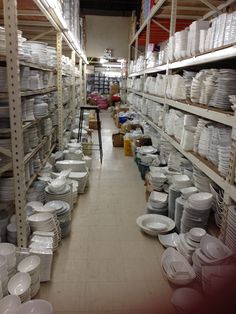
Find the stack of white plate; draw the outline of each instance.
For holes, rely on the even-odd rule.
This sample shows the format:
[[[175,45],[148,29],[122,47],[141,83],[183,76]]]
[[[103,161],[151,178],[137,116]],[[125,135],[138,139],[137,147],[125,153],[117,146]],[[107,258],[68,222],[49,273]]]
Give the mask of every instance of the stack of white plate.
[[[7,265],[8,277],[10,278],[15,274],[16,270],[16,249],[15,245],[8,243],[0,243],[0,255],[5,256],[5,257],[7,261]]]
[[[55,165],[58,171],[61,171],[71,169],[72,172],[86,172],[86,163],[85,161],[73,160],[63,160],[61,161],[57,161]]]
[[[231,264],[233,261],[233,251],[231,250],[218,239],[214,237],[207,234],[206,236],[202,237],[200,244],[200,248],[196,249],[192,257],[193,265],[194,268],[197,274],[198,279],[201,280],[202,278],[202,267],[205,266],[211,266],[227,264]]]
[[[153,214],[167,215],[168,211],[168,194],[154,191],[152,191],[149,197],[149,198],[146,209],[148,213]]]
[[[52,130],[52,122],[51,118],[46,118],[42,120],[40,124],[41,132],[41,133],[43,136],[47,136],[51,134]]]
[[[7,202],[14,201],[15,197],[14,188],[14,178],[12,177],[8,178],[0,178],[0,198],[2,202]]]
[[[5,242],[6,241],[7,227],[9,219],[9,216],[7,211],[6,210],[2,210],[1,212],[0,210],[0,236],[3,242]]]
[[[47,103],[43,103],[43,102],[39,104],[35,104],[34,107],[34,115],[36,118],[40,118],[48,115],[49,113],[48,109],[48,105]]]
[[[226,233],[225,242],[228,247],[235,252],[236,252],[236,240],[235,242],[236,236],[236,213],[235,206],[230,206],[229,208],[227,220],[227,224]]]
[[[205,229],[206,229],[208,225],[208,221],[212,205],[213,194],[209,193],[200,192],[192,195],[189,197],[185,204],[185,208],[183,214],[181,222],[181,232],[184,233],[188,232],[191,228],[198,227]]]
[[[26,41],[26,43],[24,43],[24,46],[26,46],[30,49],[31,53],[31,62],[34,63],[39,64],[43,66],[46,66],[47,64],[47,44],[43,42],[33,41]]]
[[[35,255],[32,255],[25,258],[18,264],[17,269],[20,272],[29,274],[31,278],[31,290],[30,288],[31,294],[31,298],[33,298],[38,292],[40,288],[40,259],[39,257]]]
[[[30,127],[32,128],[28,128],[25,132],[27,135],[29,139],[29,143],[31,148],[32,148],[36,147],[39,143],[39,140],[38,131],[37,127]]]
[[[57,234],[53,233],[55,232],[38,231],[34,231],[30,240],[31,242],[31,248],[36,248],[34,249],[43,248],[47,248],[55,251],[57,249],[59,241]]]
[[[34,191],[38,193],[37,200],[38,201],[42,203],[44,203],[45,199],[45,192],[44,192],[46,185],[47,187],[47,182],[39,180],[37,180],[33,182],[32,187],[34,190]]]
[[[38,201],[31,201],[33,202],[28,202],[25,207],[25,209],[27,216],[30,216],[35,213],[35,208],[43,206],[43,203]]]
[[[218,169],[221,175],[225,177],[227,176],[229,168],[230,158],[231,148],[229,145],[228,147],[224,146],[218,146],[219,160]]]
[[[11,139],[9,138],[1,138],[0,141],[0,146],[7,149],[11,150]]]
[[[146,215],[142,215],[137,218],[136,223],[140,228],[141,230],[149,235],[153,236],[157,236],[159,234],[165,234],[169,232],[174,229],[175,225],[174,221],[171,219],[162,215],[152,214],[144,214]]]
[[[186,188],[192,186],[192,183],[190,179],[187,175],[174,175],[172,179],[172,181],[173,185],[176,190],[180,190],[184,188]]]
[[[11,295],[15,295],[19,297],[20,298],[22,303],[30,300],[31,296],[30,287],[31,289],[31,278],[29,274],[28,273],[18,272],[9,280],[8,285],[8,290]]]
[[[17,228],[16,223],[11,223],[7,225],[7,242],[11,243],[16,245],[17,243]]]
[[[57,218],[58,218],[61,230],[61,235],[63,239],[65,237],[70,233],[71,229],[71,211],[70,206],[68,203],[61,201],[51,201],[47,203],[46,202],[45,206],[50,207],[56,210]]]
[[[212,182],[206,175],[197,168],[193,168],[193,176],[194,186],[201,192],[211,192],[210,187],[210,185]]]
[[[55,47],[51,47],[47,46],[47,65],[51,68],[55,68],[57,63],[56,52],[56,51]]]
[[[183,199],[187,200],[192,194],[198,193],[198,189],[196,187],[192,186],[190,187],[189,187],[181,189],[181,192]]]
[[[198,147],[200,139],[200,138],[202,131],[207,123],[208,123],[210,122],[202,119],[199,119],[198,122],[196,131],[194,135],[194,143],[193,148],[194,152],[198,152]]]
[[[52,201],[54,200],[58,200],[63,201],[69,203],[69,204],[71,208],[73,207],[72,194],[70,185],[67,184],[65,187],[66,188],[62,191],[57,193],[56,192],[52,192],[50,191],[48,186],[45,188],[45,192],[46,202]]]
[[[165,277],[172,283],[178,285],[186,285],[192,282],[196,277],[195,271],[194,270],[184,256],[183,256],[177,251],[174,248],[170,247],[166,249],[162,255],[161,261],[162,271]]]
[[[155,173],[151,172],[150,175],[150,182],[154,189],[157,190],[162,190],[165,182],[167,181],[167,177],[162,173]]]
[[[8,279],[7,260],[5,256],[1,255],[0,256],[0,279],[2,296],[6,296],[8,293],[7,287]]]
[[[196,249],[200,247],[200,242],[202,238],[202,237],[206,235],[206,231],[204,229],[198,228],[192,228],[188,233],[184,234],[180,234],[179,237],[180,240],[177,246],[177,250],[190,262],[188,263],[192,263],[192,256]]]
[[[22,121],[31,121],[35,120],[34,111],[34,98],[24,98],[22,104]]]

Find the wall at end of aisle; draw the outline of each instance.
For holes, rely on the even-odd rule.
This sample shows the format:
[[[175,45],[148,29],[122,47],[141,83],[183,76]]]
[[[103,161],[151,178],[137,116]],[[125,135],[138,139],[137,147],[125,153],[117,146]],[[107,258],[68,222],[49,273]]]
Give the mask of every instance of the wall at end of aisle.
[[[105,49],[108,48],[112,49],[112,57],[117,58],[128,58],[128,49],[130,25],[130,17],[100,16],[86,15],[86,52],[87,56],[92,57],[101,57],[104,53]]]

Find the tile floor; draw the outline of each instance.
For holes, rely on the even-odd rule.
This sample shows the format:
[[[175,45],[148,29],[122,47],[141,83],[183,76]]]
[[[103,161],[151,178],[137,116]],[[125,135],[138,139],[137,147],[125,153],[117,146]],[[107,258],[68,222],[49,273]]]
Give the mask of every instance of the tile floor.
[[[108,113],[102,113],[102,125],[104,156],[103,164],[101,167],[97,156],[94,160],[90,183],[90,187],[87,193],[80,196],[78,204],[73,213],[72,231],[70,237],[63,240],[61,246],[56,253],[54,259],[52,279],[49,283],[42,284],[38,297],[44,298],[52,303],[56,314],[143,314],[163,314],[176,313],[170,303],[171,288],[162,275],[160,265],[161,256],[163,249],[157,240],[144,235],[137,227],[135,221],[138,215],[143,213],[145,203],[144,192],[144,185],[132,157],[124,157],[123,148],[112,148],[112,132],[116,129],[113,122]]]

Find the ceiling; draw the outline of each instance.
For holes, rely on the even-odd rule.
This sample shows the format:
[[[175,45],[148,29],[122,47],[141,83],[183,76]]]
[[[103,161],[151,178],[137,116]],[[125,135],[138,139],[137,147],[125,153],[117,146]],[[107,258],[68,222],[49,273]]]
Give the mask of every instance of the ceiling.
[[[138,16],[141,9],[141,0],[80,0],[80,4],[81,10],[82,15],[91,15],[112,16],[130,16],[132,15],[132,11],[134,10],[138,13]]]

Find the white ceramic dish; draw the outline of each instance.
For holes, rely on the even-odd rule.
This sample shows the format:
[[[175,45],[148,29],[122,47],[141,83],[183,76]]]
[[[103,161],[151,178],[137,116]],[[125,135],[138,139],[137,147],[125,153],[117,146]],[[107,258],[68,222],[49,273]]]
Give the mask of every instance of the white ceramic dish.
[[[15,295],[20,296],[25,294],[30,288],[31,283],[31,279],[30,275],[26,273],[19,272],[16,274],[9,280],[8,285],[8,290],[11,295]]]
[[[19,307],[21,303],[21,301],[19,297],[15,295],[9,295],[0,300],[0,313],[3,314],[11,314],[15,313],[15,312]]]
[[[40,259],[39,257],[35,255],[32,255],[25,258],[18,264],[17,269],[19,272],[23,272],[31,274],[33,272],[40,266]]]
[[[160,242],[163,246],[167,248],[170,247],[176,248],[179,242],[179,237],[177,233],[171,233],[169,234],[164,234],[166,235],[159,234],[158,237]]]
[[[15,314],[25,314],[27,313],[32,314],[51,314],[53,313],[53,309],[51,304],[45,300],[35,299],[36,300],[32,300],[20,305],[18,309]]]
[[[171,219],[165,216],[154,214],[144,214],[146,215],[139,216],[136,221],[137,225],[139,226],[141,230],[149,235],[153,236],[157,236],[160,233],[167,233],[172,230],[173,230],[175,226],[175,222]],[[167,226],[165,230],[163,231],[155,231],[148,228],[147,225],[151,223],[159,223],[164,224]]]
[[[162,255],[161,261],[162,269],[163,273],[168,280],[173,283],[177,285],[186,285],[192,282],[196,277],[195,271],[194,270],[186,259],[186,258],[173,248],[167,248]]]
[[[62,161],[57,161],[55,165],[58,171],[61,171],[71,169],[72,172],[86,172],[86,163],[85,161],[69,160],[64,160]]]

